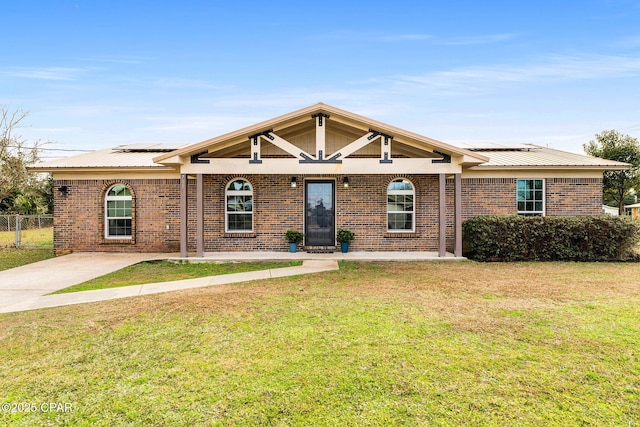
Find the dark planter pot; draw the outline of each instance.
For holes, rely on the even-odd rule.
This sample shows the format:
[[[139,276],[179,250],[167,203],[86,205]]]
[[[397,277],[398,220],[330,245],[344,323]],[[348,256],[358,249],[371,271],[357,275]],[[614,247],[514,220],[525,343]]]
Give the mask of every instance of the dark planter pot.
[[[289,252],[294,253],[298,252],[297,251],[297,243],[289,243]]]
[[[349,243],[347,242],[340,242],[341,250],[342,253],[347,253],[349,249]]]

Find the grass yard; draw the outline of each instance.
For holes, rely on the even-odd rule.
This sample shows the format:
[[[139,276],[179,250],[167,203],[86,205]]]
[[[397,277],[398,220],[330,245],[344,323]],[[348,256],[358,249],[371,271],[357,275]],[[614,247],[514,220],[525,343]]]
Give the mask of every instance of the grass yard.
[[[4,231],[0,232],[0,271],[39,261],[53,257],[53,228],[42,228],[44,229],[24,230],[22,236],[22,243],[31,249],[22,248],[18,249],[14,248],[15,242],[15,231]]]
[[[53,227],[46,228],[25,230],[22,231],[21,241],[22,245],[34,247],[38,246],[41,247],[48,247],[53,248]],[[15,231],[0,231],[0,248],[15,247]]]
[[[283,261],[271,262],[267,261],[253,262],[230,262],[216,263],[212,262],[178,263],[167,261],[159,262],[144,262],[133,265],[112,273],[54,292],[56,294],[127,286],[204,277],[218,275],[271,269],[303,265],[301,261]]]
[[[71,405],[68,412],[43,411],[25,412],[0,411],[0,425],[29,426],[299,425],[403,425],[636,426],[640,420],[640,264],[564,263],[480,264],[469,262],[367,263],[343,262],[339,271],[199,289],[84,305],[0,315],[0,354],[2,402],[39,406],[45,401]]]

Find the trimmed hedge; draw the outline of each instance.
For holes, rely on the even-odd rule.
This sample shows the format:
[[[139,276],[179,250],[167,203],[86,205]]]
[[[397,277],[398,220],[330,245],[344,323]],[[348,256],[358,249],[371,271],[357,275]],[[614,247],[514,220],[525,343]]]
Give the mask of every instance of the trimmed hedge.
[[[522,216],[480,216],[466,220],[463,224],[464,253],[468,258],[480,261],[614,261],[629,260],[638,256],[633,252],[640,239],[640,224],[627,218],[605,215],[593,216],[564,217]]]

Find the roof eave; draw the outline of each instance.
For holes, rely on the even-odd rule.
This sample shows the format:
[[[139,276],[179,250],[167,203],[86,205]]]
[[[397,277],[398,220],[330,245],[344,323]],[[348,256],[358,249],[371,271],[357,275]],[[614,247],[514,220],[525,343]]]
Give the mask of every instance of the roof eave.
[[[89,171],[94,172],[117,171],[125,170],[130,171],[163,171],[170,172],[178,170],[172,167],[161,165],[157,166],[84,166],[86,167],[78,166],[43,167],[34,166],[26,168],[30,171],[39,172],[87,172]]]
[[[604,171],[611,170],[625,170],[630,169],[630,165],[610,165],[606,166],[602,165],[479,165],[468,168],[471,170],[510,170],[514,169],[525,170],[598,170]]]

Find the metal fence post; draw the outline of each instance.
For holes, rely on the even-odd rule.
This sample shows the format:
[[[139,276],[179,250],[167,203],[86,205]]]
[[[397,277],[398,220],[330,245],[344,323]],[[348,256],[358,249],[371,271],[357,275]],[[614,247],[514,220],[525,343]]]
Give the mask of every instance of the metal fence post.
[[[20,216],[21,215],[17,214],[16,215],[15,221],[16,219],[15,228],[15,247],[18,248],[21,246],[21,221]]]

